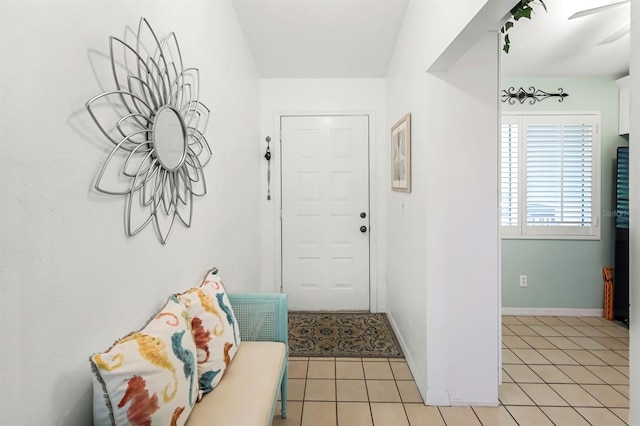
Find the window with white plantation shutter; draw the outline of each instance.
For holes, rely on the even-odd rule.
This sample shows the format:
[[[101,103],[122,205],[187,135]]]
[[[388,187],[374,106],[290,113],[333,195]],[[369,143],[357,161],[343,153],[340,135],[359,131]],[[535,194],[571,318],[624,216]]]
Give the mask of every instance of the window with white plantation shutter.
[[[599,239],[599,161],[599,113],[558,114],[543,113],[525,115],[503,114],[500,160],[501,168],[500,184],[501,216],[501,232],[504,237],[510,238]]]
[[[520,235],[520,230],[518,215],[519,176],[518,135],[518,117],[514,116],[503,117],[501,132],[500,156],[501,176],[500,174],[501,229],[502,234]]]

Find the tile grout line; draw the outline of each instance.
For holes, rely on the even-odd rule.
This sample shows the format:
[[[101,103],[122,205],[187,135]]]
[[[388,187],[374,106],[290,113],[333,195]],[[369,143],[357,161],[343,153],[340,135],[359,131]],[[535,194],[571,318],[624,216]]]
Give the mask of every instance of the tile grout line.
[[[618,415],[609,407],[607,407],[610,413],[611,412],[616,418],[620,419],[625,425],[629,424],[627,422],[627,420],[625,420]],[[619,408],[617,407],[613,407],[617,409]]]
[[[600,410],[605,409],[608,414],[614,416],[614,418],[626,422],[623,418],[625,410],[629,411],[627,407],[611,407],[606,405],[601,398],[590,393],[585,386],[594,386],[603,387],[607,386],[608,391],[613,389],[613,394],[628,400],[628,398],[617,388],[591,369],[606,367],[606,370],[602,374],[608,374],[607,370],[622,377],[628,379],[628,375],[616,368],[619,367],[622,371],[626,366],[620,358],[630,361],[623,355],[625,348],[628,344],[622,340],[624,336],[618,336],[600,337],[611,342],[619,342],[620,346],[609,345],[619,349],[614,349],[596,340],[588,333],[575,329],[579,325],[567,323],[564,323],[567,327],[583,334],[582,336],[566,336],[562,334],[554,337],[562,337],[575,344],[578,348],[574,349],[562,349],[546,339],[552,336],[543,336],[531,328],[531,324],[525,323],[514,317],[514,319],[532,331],[536,335],[529,335],[523,336],[514,333],[514,337],[520,338],[528,346],[525,348],[511,348],[505,345],[504,348],[511,351],[516,360],[520,360],[523,364],[504,364],[503,366],[513,365],[526,366],[541,382],[517,382],[505,371],[502,373],[511,378],[519,390],[530,399],[533,405],[520,405],[516,404],[506,405],[500,403],[507,411],[516,424],[518,424],[508,407],[533,407],[542,412],[544,416],[554,423],[543,409],[550,407],[555,407],[570,408],[574,414],[575,412],[588,423],[585,417],[577,410],[583,408]],[[563,401],[568,404],[567,400],[554,389],[550,385],[565,385],[576,386],[576,389],[580,389],[602,406],[598,407],[580,405],[572,406],[540,405],[526,392],[522,386],[529,383],[536,384],[543,384],[549,387],[551,392],[557,396]],[[560,366],[582,367],[584,371],[588,372],[597,378],[602,383],[581,383],[583,380],[578,380],[568,377],[569,383],[560,383],[548,382],[533,369],[532,366],[550,366],[566,375]],[[541,351],[543,350],[556,350],[577,364],[572,364],[554,363],[548,354],[546,357]],[[541,357],[540,361],[545,360],[549,363],[527,363],[521,355],[517,355],[514,349],[526,349],[537,356]],[[400,402],[402,405],[406,420],[409,421],[406,405],[403,400],[400,392],[397,375],[391,367],[391,359],[380,360],[385,362],[391,370],[392,379],[385,380],[394,380],[396,389],[400,397]],[[572,340],[571,337],[585,337],[600,344],[605,348],[592,349],[588,349],[584,344],[590,345],[588,340],[581,345]],[[602,355],[605,350],[620,357],[617,361],[618,365],[613,365],[608,361],[599,357],[597,354]],[[540,343],[547,341],[555,349],[542,347],[537,343],[529,343],[522,337],[540,337],[543,339]],[[334,357],[334,390],[336,394],[336,423],[338,423],[337,412],[338,401],[337,388],[337,361]],[[369,405],[369,412],[373,423],[373,415],[366,376],[363,377],[364,383],[367,394],[367,401]],[[306,395],[308,375],[310,368],[310,361],[308,358],[303,395]],[[593,362],[573,358],[579,353],[591,356]],[[582,321],[583,327],[591,327],[599,331],[598,326]],[[477,419],[482,423],[478,414],[472,407],[472,410]],[[438,412],[444,423],[444,417],[442,411],[439,407]],[[364,363],[361,358],[359,361],[364,374]],[[307,401],[303,397],[303,408]],[[542,321],[540,322],[546,326],[552,327]],[[625,386],[625,383],[620,383],[619,386]],[[522,330],[528,333],[527,328]],[[616,414],[616,410],[621,414]],[[569,354],[573,352],[574,356]],[[596,359],[598,363],[594,364]]]
[[[547,385],[561,400],[568,404],[568,408],[570,408],[588,423],[591,424],[576,408],[583,408],[580,406],[573,406],[552,387],[550,383],[540,377],[531,367],[533,365],[550,365],[566,374],[563,370],[558,368],[558,365],[565,365],[563,364],[557,364],[543,354],[538,350],[543,349],[531,344],[524,339],[522,335],[516,333],[510,328],[508,329],[514,333],[514,335],[518,337],[531,347],[538,354],[544,359],[548,361],[551,364],[529,364],[513,350],[521,348],[512,348],[505,345],[508,350],[518,359],[524,363],[522,364],[504,364],[507,365],[525,365],[538,377],[543,380],[543,384]],[[626,398],[622,393],[593,371],[586,365],[566,352],[569,349],[561,349],[556,345],[549,341],[551,345],[558,348],[564,355],[577,362],[577,366],[581,367],[588,371],[603,382],[602,386],[607,386],[623,397]],[[571,377],[568,378],[574,383],[571,385],[576,385],[601,405],[603,407],[584,407],[587,408],[603,408],[613,415],[626,423],[626,421],[616,414],[611,408],[626,408],[624,407],[610,407],[608,406],[596,396],[591,394],[584,386],[585,384],[579,383]],[[594,353],[592,351],[597,349],[588,349],[569,338],[572,337],[580,337],[578,336],[566,336],[562,333],[558,333],[563,337],[566,338],[581,348],[580,350],[585,351],[599,360],[604,365],[597,365],[600,366],[605,366],[610,368],[626,377],[627,376],[612,365],[599,357]],[[507,374],[524,394],[534,403],[536,408],[541,411],[551,422],[555,424],[553,421],[542,408],[547,406],[539,406],[537,402],[522,388],[521,383],[526,384],[523,382],[518,382],[514,379],[504,370],[502,374]],[[583,336],[605,347],[605,349],[598,349],[601,350],[608,350],[622,357],[616,350],[606,346],[589,335],[582,332]],[[514,417],[508,409],[509,406],[505,405],[500,400],[500,405],[504,406],[512,417]],[[581,331],[574,328],[574,325],[565,323],[577,332],[581,334]],[[539,334],[535,330],[531,329],[531,330],[547,341],[546,337]],[[596,327],[583,321],[581,321],[589,326],[597,329]],[[623,346],[626,342],[616,338]],[[522,323],[530,328],[529,324]]]
[[[473,408],[474,407],[469,407],[471,410],[473,414],[474,416],[475,414],[476,420],[477,418],[479,424],[481,425],[479,426],[484,426],[482,421],[481,420],[478,415]]]
[[[300,418],[300,425],[304,424],[303,423],[304,415],[304,411],[306,403],[306,397],[307,383],[309,371],[310,362],[311,362],[310,358],[307,358],[307,366],[306,366],[304,382],[302,398],[302,402]]]
[[[584,391],[601,404],[603,405],[601,406],[608,409],[613,408],[627,408],[625,407],[611,407],[606,404],[603,402],[596,396],[592,394],[586,389],[583,387],[588,385],[595,386],[606,386],[610,387],[613,391],[619,394],[628,400],[628,398],[627,398],[619,392],[611,385],[605,382],[606,383],[600,384],[578,384]]]
[[[336,426],[339,426],[338,407],[338,399],[337,378],[337,358],[334,358],[333,363],[334,363],[333,367],[334,373],[334,384],[335,406],[335,422]]]
[[[405,417],[407,421],[407,424],[410,425],[410,421],[403,398],[398,385],[398,380],[390,362],[389,361],[388,365],[395,384],[397,392],[398,390],[398,395],[400,399],[400,403],[402,406]]]
[[[517,424],[519,424],[512,413],[508,409],[509,406],[536,407],[554,426],[560,426],[555,423],[543,409],[543,407],[557,407],[555,406],[540,406],[528,392],[522,387],[520,382],[516,382],[514,381],[520,390],[532,401],[534,405],[505,405],[505,409],[506,409]],[[572,405],[553,388],[550,383],[547,383],[546,380],[539,376],[529,365],[530,364],[525,363],[525,365],[539,378],[544,382],[540,383],[530,383],[533,384],[544,384],[561,399],[569,406],[556,406],[563,408],[567,407],[573,410],[580,416],[584,418],[579,411],[577,411],[573,405]],[[578,384],[570,377],[568,378],[574,382],[574,384]],[[585,419],[586,422],[593,426],[592,424]],[[552,362],[551,365],[556,366]],[[523,382],[522,384],[528,384]],[[537,353],[537,349],[533,348],[535,349]]]
[[[503,405],[503,406],[505,410],[513,420],[516,425],[518,426],[520,425],[516,418],[514,417],[513,413],[510,412],[507,407]],[[488,426],[493,426],[491,425],[485,425]],[[483,426],[485,426],[484,424]]]
[[[367,403],[369,407],[369,411],[371,418],[371,424],[374,425],[374,421],[373,410],[371,404],[368,386],[368,384],[365,373],[364,368],[364,363],[361,359],[361,364],[363,376],[363,380],[365,385],[365,389],[367,396]]]

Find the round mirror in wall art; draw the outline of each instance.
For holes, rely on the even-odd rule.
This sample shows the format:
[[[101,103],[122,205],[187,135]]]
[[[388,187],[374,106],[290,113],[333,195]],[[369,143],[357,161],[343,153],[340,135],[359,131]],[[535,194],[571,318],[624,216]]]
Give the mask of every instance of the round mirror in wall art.
[[[187,150],[187,144],[185,126],[180,114],[172,107],[168,106],[163,106],[158,111],[154,119],[152,136],[155,147],[155,156],[163,167],[169,171],[173,171],[179,168],[184,161]]]
[[[211,158],[211,150],[205,135],[210,110],[199,100],[199,69],[183,67],[182,58],[175,34],[171,33],[159,40],[146,19],[141,18],[137,34],[127,29],[123,40],[113,36],[109,39],[110,60],[113,77],[113,88],[94,97],[86,103],[87,110],[100,131],[114,145],[99,172],[94,186],[97,191],[111,195],[125,196],[125,231],[127,236],[134,236],[152,222],[162,245],[166,243],[177,220],[187,227],[191,227],[194,196],[202,196],[207,193],[203,168]]]

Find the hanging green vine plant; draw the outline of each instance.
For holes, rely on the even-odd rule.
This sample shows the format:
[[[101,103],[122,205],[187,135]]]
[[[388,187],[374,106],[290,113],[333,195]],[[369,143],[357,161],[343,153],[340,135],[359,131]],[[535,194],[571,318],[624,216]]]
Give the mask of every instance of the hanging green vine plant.
[[[510,11],[511,16],[501,29],[501,31],[504,35],[504,42],[503,49],[508,55],[510,47],[510,39],[507,31],[514,26],[514,22],[522,18],[531,19],[531,15],[534,10],[531,5],[538,3],[547,11],[547,7],[543,0],[520,0]]]

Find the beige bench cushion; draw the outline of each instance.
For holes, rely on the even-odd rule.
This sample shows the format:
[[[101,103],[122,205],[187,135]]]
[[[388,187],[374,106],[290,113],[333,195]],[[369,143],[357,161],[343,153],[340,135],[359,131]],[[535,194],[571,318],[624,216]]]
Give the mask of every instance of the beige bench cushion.
[[[283,343],[273,342],[249,342],[243,341],[240,346],[233,360],[227,369],[221,381],[212,392],[206,394],[200,402],[196,404],[186,424],[190,426],[251,426],[270,425],[272,420],[275,398],[279,389],[280,380],[286,360],[286,347]]]

